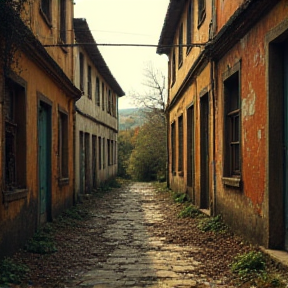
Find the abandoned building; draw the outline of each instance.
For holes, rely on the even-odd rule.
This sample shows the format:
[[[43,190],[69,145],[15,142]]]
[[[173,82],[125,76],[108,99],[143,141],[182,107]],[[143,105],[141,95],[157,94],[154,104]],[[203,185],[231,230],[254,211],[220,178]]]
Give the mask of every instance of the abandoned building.
[[[88,193],[97,188],[102,183],[116,176],[117,172],[117,145],[118,123],[118,97],[124,96],[125,94],[111,73],[102,56],[90,31],[86,19],[73,19],[76,42],[80,44],[75,51],[75,85],[83,92],[83,96],[76,103],[75,149],[75,190],[77,195]],[[92,45],[81,45],[81,43],[89,43]]]
[[[0,158],[1,168],[0,180],[2,189],[0,196],[0,257],[11,254],[24,244],[43,224],[53,219],[76,202],[79,194],[95,187],[102,181],[116,175],[117,164],[118,97],[125,95],[110,72],[96,46],[74,48],[75,36],[73,27],[73,1],[59,0],[59,5],[51,5],[55,1],[38,0],[25,3],[23,14],[13,18],[13,33],[6,33],[4,25],[0,31],[0,47],[8,47],[8,44],[17,48],[11,65],[5,65],[5,55],[1,58],[0,81],[0,116],[2,120],[0,128],[1,148]],[[76,36],[77,41],[94,41],[89,30],[87,23],[76,19],[74,25],[80,29],[84,25],[86,32]]]
[[[288,250],[288,205],[287,124],[288,46],[288,8],[287,1],[251,0],[208,0],[170,0],[157,49],[157,54],[166,54],[169,58],[169,91],[167,108],[169,156],[169,186],[175,191],[181,191],[188,194],[194,204],[210,215],[222,214],[224,220],[234,231],[267,248]]]

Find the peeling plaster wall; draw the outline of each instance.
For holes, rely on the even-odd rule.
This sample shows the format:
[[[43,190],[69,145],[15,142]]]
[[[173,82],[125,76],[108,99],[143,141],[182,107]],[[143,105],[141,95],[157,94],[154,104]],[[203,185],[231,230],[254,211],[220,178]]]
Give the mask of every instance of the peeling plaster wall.
[[[248,0],[216,0],[216,4],[217,10],[216,8],[217,20],[217,31],[219,32],[233,14],[241,5],[242,4],[246,2]]]
[[[21,78],[27,83],[26,90],[26,114],[27,148],[26,152],[27,158],[26,180],[28,191],[27,198],[18,200],[5,204],[1,204],[0,215],[0,244],[1,250],[0,256],[12,253],[20,246],[21,247],[29,237],[31,237],[39,226],[39,207],[38,203],[39,199],[38,174],[38,102],[37,93],[40,93],[52,102],[51,112],[52,123],[51,154],[51,194],[52,204],[51,215],[53,219],[64,210],[72,206],[73,202],[73,179],[74,175],[73,154],[73,101],[70,101],[64,91],[49,78],[48,74],[43,71],[22,52],[16,71],[23,70],[20,74]],[[68,148],[69,154],[68,159],[69,181],[67,185],[60,186],[58,182],[59,176],[58,157],[59,153],[58,148],[58,106],[67,112],[69,124],[68,125]]]
[[[265,44],[265,37],[266,33],[286,18],[288,12],[288,8],[284,1],[282,1],[248,33],[242,38],[236,46],[232,49],[218,62],[217,69],[217,92],[216,141],[217,213],[223,214],[225,220],[235,231],[260,244],[267,246],[269,235],[268,236],[267,218],[269,217],[265,208],[268,200],[265,193],[268,174],[267,167],[267,157],[268,153],[267,140],[267,125],[268,121],[267,114],[268,109],[267,96],[267,83],[268,79],[267,70],[268,60],[266,57],[268,48]],[[242,131],[241,138],[242,173],[241,177],[242,185],[241,189],[225,186],[222,181],[224,157],[223,153],[223,84],[222,73],[234,65],[241,60],[241,127]],[[272,190],[267,193],[273,193]]]
[[[73,119],[74,99],[64,91],[65,88],[61,87],[53,80],[49,70],[40,66],[30,56],[28,57],[23,51],[16,55],[17,63],[17,67],[12,68],[16,74],[20,76],[25,83],[26,95],[26,186],[28,190],[28,196],[5,204],[1,201],[0,208],[0,257],[11,254],[24,245],[27,239],[31,237],[36,230],[40,225],[38,174],[39,169],[38,156],[38,95],[40,94],[44,97],[52,104],[51,109],[51,119],[52,123],[51,132],[51,163],[51,218],[53,219],[64,210],[72,206],[73,202],[73,183],[74,179],[73,146]],[[40,1],[31,1],[27,7],[26,11],[23,15],[25,24],[29,26],[35,35],[42,44],[57,44],[59,39],[58,30],[58,5],[52,5],[53,9],[52,14],[52,27],[50,28],[44,20],[39,11],[40,7]],[[68,116],[68,175],[69,181],[64,185],[59,185],[59,162],[58,139],[58,130],[59,106]],[[72,48],[63,49],[59,47],[46,48],[48,52],[66,74],[71,81],[73,80],[73,52]],[[73,1],[67,1],[67,39],[67,43],[73,43],[73,38],[72,21],[68,21],[73,18]],[[1,145],[3,144],[3,130],[4,126],[2,122],[0,129]],[[2,95],[2,79],[0,74],[0,98]],[[2,152],[0,158],[3,172],[3,154]],[[3,119],[2,103],[0,110],[1,119]],[[3,182],[3,173],[1,173],[0,178],[1,185]],[[3,192],[1,192],[1,200],[3,199]]]

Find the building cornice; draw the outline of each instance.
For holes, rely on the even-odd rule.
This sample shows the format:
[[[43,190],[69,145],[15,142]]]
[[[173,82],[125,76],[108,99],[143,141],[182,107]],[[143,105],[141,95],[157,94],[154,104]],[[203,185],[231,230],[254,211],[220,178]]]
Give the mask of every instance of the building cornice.
[[[169,104],[165,109],[168,113],[175,105],[181,97],[187,86],[203,69],[211,60],[218,61],[222,57],[246,35],[251,28],[275,6],[280,0],[276,0],[272,1],[268,0],[248,0],[238,8],[232,16],[214,38],[206,44],[204,49],[193,63],[192,66],[186,76],[178,90]]]
[[[215,36],[212,41],[211,41],[206,45],[205,49],[209,55],[213,60],[218,60],[222,57],[234,46],[242,39],[257,22],[269,12],[280,0],[247,0],[239,7],[222,28]]]
[[[90,120],[95,123],[103,126],[111,130],[116,133],[118,133],[118,129],[115,128],[102,121],[101,121],[90,115],[82,111],[76,106],[75,105],[75,109],[76,113],[77,113],[82,116]],[[117,117],[115,120],[117,121]]]
[[[62,69],[56,62],[49,54],[38,39],[34,35],[30,29],[26,26],[19,17],[19,23],[17,23],[20,33],[24,33],[25,37],[23,42],[21,46],[21,50],[50,76],[57,85],[63,89],[68,97],[73,98],[77,100],[81,97],[82,93],[73,83],[68,77]]]

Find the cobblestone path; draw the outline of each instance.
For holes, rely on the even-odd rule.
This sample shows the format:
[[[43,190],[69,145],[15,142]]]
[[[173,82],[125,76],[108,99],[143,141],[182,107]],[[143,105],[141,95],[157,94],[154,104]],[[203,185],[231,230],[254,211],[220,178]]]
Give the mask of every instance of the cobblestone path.
[[[90,259],[94,262],[90,271],[65,286],[70,288],[81,287],[95,288],[106,287],[111,287],[115,288],[120,287],[192,287],[229,287],[222,285],[220,280],[215,283],[209,283],[205,274],[205,258],[202,263],[194,260],[190,252],[197,253],[199,248],[187,246],[183,247],[173,244],[168,244],[164,242],[164,238],[153,235],[153,229],[148,229],[162,219],[159,207],[160,203],[154,197],[155,191],[151,183],[133,183],[122,189],[108,204],[108,209],[104,214],[95,208],[95,222],[91,232],[96,231],[103,217],[110,217],[105,231],[101,236],[101,241],[105,241],[109,248],[106,257],[97,258],[98,251],[94,251],[95,259]],[[198,272],[200,266],[203,266],[203,274],[194,273],[195,268]]]

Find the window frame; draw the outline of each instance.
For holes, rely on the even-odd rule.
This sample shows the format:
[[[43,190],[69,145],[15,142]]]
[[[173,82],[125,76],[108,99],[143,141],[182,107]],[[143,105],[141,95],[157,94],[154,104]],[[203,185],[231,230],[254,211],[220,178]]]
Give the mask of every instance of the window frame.
[[[171,69],[171,86],[172,88],[175,83],[176,81],[176,57],[175,50],[174,48],[172,54]]]
[[[52,28],[52,13],[51,4],[51,0],[41,0],[40,3],[40,13],[46,23],[49,27],[50,28]]]
[[[180,25],[178,37],[178,46],[179,44],[178,49],[178,69],[180,69],[182,67],[183,63],[183,23],[180,24]]]
[[[184,127],[183,114],[181,114],[178,118],[178,172],[179,174],[183,173],[184,165]],[[184,175],[179,175],[182,176]]]
[[[102,83],[102,92],[101,90],[102,94],[102,111],[105,111],[105,85],[103,81]]]
[[[95,93],[95,102],[97,106],[100,106],[100,80],[98,76],[96,78]]]
[[[223,157],[224,155],[223,164],[223,177],[222,179],[225,185],[229,186],[240,187],[240,184],[242,172],[242,164],[241,166],[242,159],[241,154],[242,149],[241,144],[241,136],[242,132],[241,121],[241,62],[239,62],[222,75],[223,97],[223,127]],[[238,120],[234,119],[238,118]]]
[[[79,80],[80,84],[79,82],[80,89],[83,93],[84,91],[84,55],[81,51],[79,54]]]
[[[67,43],[67,4],[66,0],[60,0],[59,5],[59,42],[62,43]]]
[[[87,65],[87,94],[88,98],[92,100],[92,69],[91,65]]]
[[[67,185],[69,182],[69,116],[68,112],[67,112],[59,106],[58,107],[58,173],[59,185]]]
[[[176,173],[176,131],[175,122],[172,122],[171,125],[171,157],[171,171],[174,176]]]
[[[192,1],[190,0],[188,6],[187,17],[186,26],[187,24],[186,31],[186,42],[188,46],[186,48],[186,55],[188,55],[192,49],[192,48],[191,44],[193,43],[194,27],[193,15],[194,9],[194,1]]]
[[[200,28],[204,21],[206,17],[206,0],[198,0],[198,29]]]
[[[4,78],[4,91],[3,101],[4,99],[3,108],[3,118],[4,140],[2,152],[4,168],[2,172],[3,178],[3,201],[4,203],[26,198],[28,193],[27,184],[27,143],[27,136],[26,123],[27,119],[26,102],[26,82],[17,75],[12,72],[11,71],[9,77]],[[7,149],[11,149],[11,145],[7,146],[7,133],[14,134],[16,136],[12,139],[14,143],[12,150],[14,150],[13,158],[14,156],[14,170],[12,174],[14,174],[14,183],[8,183],[6,173],[11,161],[7,161]],[[12,114],[8,117],[5,116],[8,109]],[[10,102],[10,95],[8,100],[7,93],[12,96],[13,100]],[[10,107],[11,103],[13,107]]]

